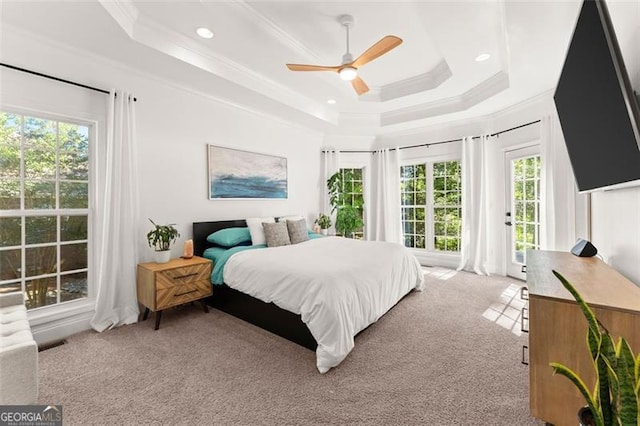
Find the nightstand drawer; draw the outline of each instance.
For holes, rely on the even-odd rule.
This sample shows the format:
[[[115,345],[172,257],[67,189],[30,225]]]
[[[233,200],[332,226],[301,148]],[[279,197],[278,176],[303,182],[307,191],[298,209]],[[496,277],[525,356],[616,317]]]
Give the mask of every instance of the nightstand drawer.
[[[158,292],[162,289],[193,283],[200,281],[209,281],[210,265],[201,263],[202,264],[192,265],[165,270],[157,273],[156,282]]]
[[[205,278],[205,280],[185,282],[180,285],[175,285],[164,288],[158,287],[156,294],[156,309],[159,310],[178,305],[203,298],[212,294],[212,288],[209,280]]]

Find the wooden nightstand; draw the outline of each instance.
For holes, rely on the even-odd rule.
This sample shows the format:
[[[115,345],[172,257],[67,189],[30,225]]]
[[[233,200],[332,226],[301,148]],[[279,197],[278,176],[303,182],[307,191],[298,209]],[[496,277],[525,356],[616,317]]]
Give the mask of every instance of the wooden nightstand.
[[[212,261],[204,258],[195,256],[190,259],[173,259],[166,263],[159,264],[154,262],[139,264],[137,270],[137,292],[138,302],[146,307],[142,320],[146,320],[150,310],[156,312],[155,330],[158,330],[163,310],[167,308],[202,299],[203,298],[212,295],[212,286],[210,279],[212,268]],[[204,311],[208,314],[208,308],[205,302],[201,301]]]

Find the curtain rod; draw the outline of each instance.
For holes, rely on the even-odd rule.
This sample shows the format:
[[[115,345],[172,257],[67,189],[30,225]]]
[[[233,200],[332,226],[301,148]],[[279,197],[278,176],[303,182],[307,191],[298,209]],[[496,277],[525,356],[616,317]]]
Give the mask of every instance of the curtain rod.
[[[87,89],[106,94],[110,94],[110,92],[106,90],[94,87],[64,79],[35,71],[27,69],[4,63],[0,63],[0,66],[23,72],[41,77],[68,84]],[[138,99],[134,97],[133,99],[135,103]]]
[[[463,140],[462,138],[426,143],[395,148],[390,148],[390,150],[399,150],[415,148],[422,147],[428,147],[434,145],[445,144],[455,142],[459,142]],[[537,120],[530,122],[517,126],[504,130],[490,134],[490,136],[498,136],[504,133],[519,129],[533,124],[539,123],[542,120]],[[341,150],[337,152],[344,153],[374,153],[377,151],[371,150]],[[478,139],[482,136],[473,136],[473,139]],[[322,150],[322,152],[329,152],[326,150]]]

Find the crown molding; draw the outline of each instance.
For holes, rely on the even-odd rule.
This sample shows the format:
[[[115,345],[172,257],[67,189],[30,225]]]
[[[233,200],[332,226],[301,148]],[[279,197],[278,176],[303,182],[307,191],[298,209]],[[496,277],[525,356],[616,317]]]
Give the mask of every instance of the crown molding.
[[[320,59],[319,55],[285,30],[245,0],[232,0],[228,3],[245,12],[244,16],[250,19],[255,25],[269,34],[275,39],[299,55],[311,59]],[[204,0],[199,1],[206,6],[211,2]]]
[[[120,25],[132,40],[196,67],[293,108],[332,125],[338,125],[338,114],[325,106],[306,97],[226,57],[213,52],[191,38],[142,15],[129,0],[102,0],[110,6],[104,8]],[[124,17],[119,12],[124,9],[128,9],[128,14]],[[137,16],[133,22],[127,19],[133,16]],[[112,3],[120,4],[111,6]]]
[[[444,99],[410,107],[384,112],[380,116],[380,125],[383,127],[427,118],[465,110],[487,99],[492,96],[509,88],[509,77],[504,71],[500,71],[491,77],[460,95]]]
[[[453,75],[446,60],[442,59],[431,71],[385,85],[371,89],[370,92],[362,96],[360,100],[371,102],[383,102],[414,94],[434,89],[438,87]]]
[[[375,142],[377,146],[384,146],[409,145],[424,142],[425,138],[434,133],[445,130],[455,128],[462,128],[475,125],[485,125],[485,133],[492,133],[503,129],[494,127],[500,120],[513,115],[528,113],[534,115],[530,119],[535,119],[540,111],[546,111],[552,106],[553,100],[553,90],[547,90],[525,100],[491,113],[471,118],[459,119],[436,123],[426,126],[420,128],[387,133],[377,136]]]
[[[187,86],[176,80],[159,76],[154,73],[139,69],[107,57],[96,54],[90,51],[70,46],[67,44],[58,42],[7,23],[3,25],[21,40],[32,40],[40,46],[47,48],[53,51],[59,50],[68,54],[84,58],[93,62],[99,67],[111,68],[137,77],[143,80],[152,81],[160,85],[203,98],[252,115],[277,122],[285,125],[319,134],[326,134],[325,126],[315,126],[302,123],[293,119],[289,119],[289,115],[280,113],[277,111],[255,108],[224,96],[213,94]],[[82,82],[107,89],[113,88],[113,82],[106,80],[99,80],[91,79]],[[135,87],[128,86],[129,91],[136,92]],[[29,68],[32,64],[17,64]],[[11,60],[0,55],[3,61]],[[138,101],[144,103],[144,97]]]
[[[139,16],[139,12],[131,0],[98,0],[101,5],[112,17],[125,32],[129,37],[133,38],[135,22],[136,22]]]

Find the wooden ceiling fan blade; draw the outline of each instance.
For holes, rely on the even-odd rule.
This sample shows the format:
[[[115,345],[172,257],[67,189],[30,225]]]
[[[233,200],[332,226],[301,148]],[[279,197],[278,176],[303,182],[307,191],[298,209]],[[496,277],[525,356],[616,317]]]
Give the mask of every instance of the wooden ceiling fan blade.
[[[358,95],[361,95],[369,91],[369,87],[367,85],[360,77],[357,77],[351,81],[351,83]]]
[[[353,66],[357,68],[377,58],[393,49],[402,43],[402,39],[395,36],[389,35],[384,37],[368,49],[354,61],[352,63]]]
[[[290,71],[332,71],[337,72],[340,68],[340,66],[323,66],[315,65],[295,64],[286,64]]]

